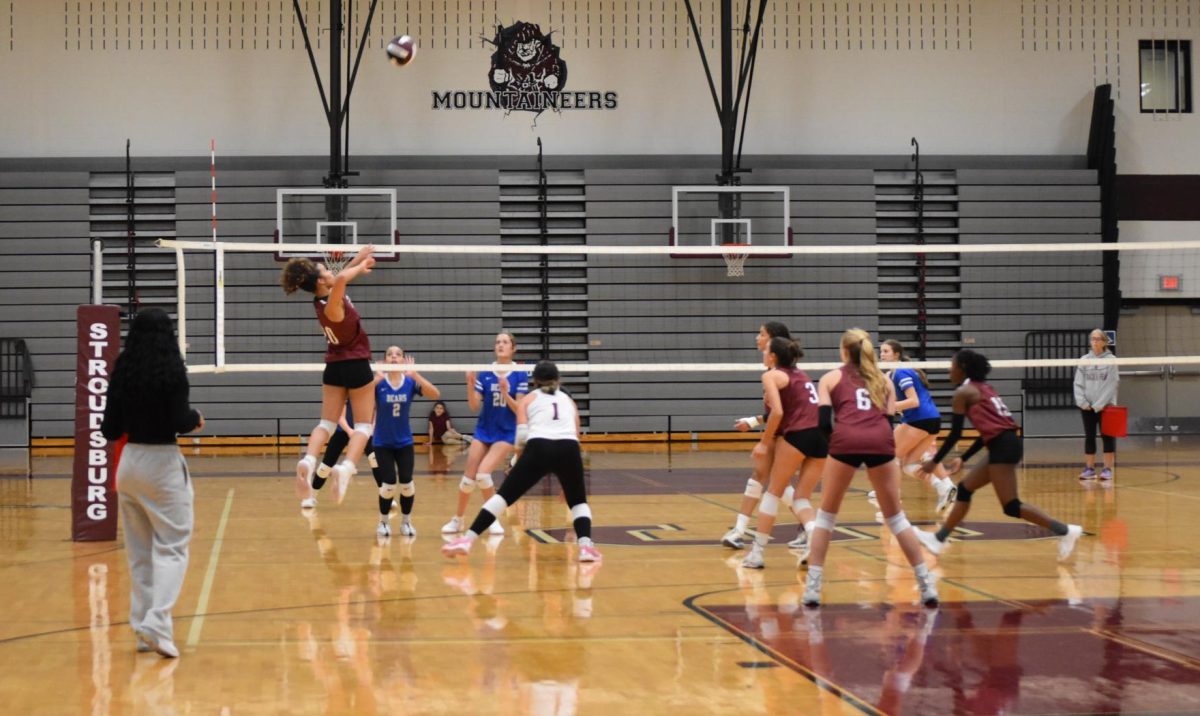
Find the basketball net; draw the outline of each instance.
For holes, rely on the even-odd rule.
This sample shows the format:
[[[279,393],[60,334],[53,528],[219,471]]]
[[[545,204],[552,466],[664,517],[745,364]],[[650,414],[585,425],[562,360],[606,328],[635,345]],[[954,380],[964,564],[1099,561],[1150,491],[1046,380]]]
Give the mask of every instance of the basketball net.
[[[749,254],[741,250],[750,244],[732,243],[722,244],[722,255],[725,261],[727,268],[727,277],[744,277],[744,266]]]
[[[325,261],[326,267],[335,275],[341,272],[349,260],[349,253],[342,251],[325,251],[323,254]]]

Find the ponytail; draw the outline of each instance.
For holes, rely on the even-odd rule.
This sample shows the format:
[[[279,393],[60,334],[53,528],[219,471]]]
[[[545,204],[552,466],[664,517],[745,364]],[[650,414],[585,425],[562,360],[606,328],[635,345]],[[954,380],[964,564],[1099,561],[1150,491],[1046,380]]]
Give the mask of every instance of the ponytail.
[[[874,349],[867,333],[861,329],[853,328],[848,330],[842,335],[841,346],[847,350],[850,363],[858,369],[859,374],[867,388],[871,401],[878,410],[886,411],[887,403],[887,380],[878,366],[875,358]]]

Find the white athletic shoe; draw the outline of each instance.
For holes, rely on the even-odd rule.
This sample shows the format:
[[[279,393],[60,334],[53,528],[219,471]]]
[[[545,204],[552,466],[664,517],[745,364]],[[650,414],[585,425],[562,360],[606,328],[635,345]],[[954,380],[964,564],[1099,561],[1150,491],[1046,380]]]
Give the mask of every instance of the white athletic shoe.
[[[441,532],[444,534],[450,534],[459,533],[464,531],[463,520],[459,516],[455,516],[441,527]]]
[[[377,526],[376,534],[380,537],[391,537],[391,528],[386,518],[381,518]]]
[[[949,488],[939,494],[936,510],[938,514],[942,513],[953,505],[957,494],[957,487],[952,484]]]
[[[806,608],[816,608],[820,606],[820,602],[823,583],[823,570],[810,570],[806,576],[805,585],[805,590],[802,597],[802,602]]]
[[[787,546],[791,549],[801,549],[807,547],[809,539],[808,533],[801,527],[796,537],[787,543]]]
[[[596,562],[601,561],[602,555],[595,546],[593,541],[589,538],[583,538],[579,542],[578,562]]]
[[[721,539],[721,544],[730,549],[739,550],[745,548],[745,534],[735,526],[728,531]]]
[[[915,533],[922,546],[934,555],[939,555],[943,553],[946,548],[947,543],[938,540],[934,533],[919,529],[914,528]]]
[[[178,658],[180,653],[171,639],[161,639],[147,631],[139,629],[136,633],[140,642],[144,642],[151,650],[166,658]]]
[[[340,505],[344,501],[349,485],[354,474],[353,470],[344,466],[346,463],[340,463],[332,469],[330,479],[333,489],[333,493],[336,504]]]
[[[497,517],[487,529],[488,534],[493,535],[505,535],[505,528]]]
[[[749,569],[764,569],[763,548],[756,542],[751,548],[741,563],[742,567]]]
[[[877,498],[876,491],[872,490],[867,493],[867,501],[872,505],[879,508],[879,503]]]
[[[1068,525],[1068,531],[1066,535],[1059,537],[1058,552],[1058,560],[1063,561],[1067,560],[1073,552],[1077,541],[1082,535],[1083,531],[1081,525]]]
[[[925,578],[914,574],[919,592],[921,601],[924,606],[931,609],[939,607],[939,597],[934,576],[928,573]]]
[[[402,521],[400,527],[400,535],[407,537],[416,537],[417,533],[414,526],[412,525],[410,517],[405,516]]]
[[[295,477],[295,489],[297,497],[303,498],[311,494],[312,488],[311,483],[316,464],[315,458],[311,459],[307,456],[297,462]]]
[[[314,495],[301,500],[300,504],[301,510],[311,510],[317,507],[317,500]]]
[[[142,637],[140,633],[136,633],[136,653],[148,653],[154,651],[154,649],[152,645]]]

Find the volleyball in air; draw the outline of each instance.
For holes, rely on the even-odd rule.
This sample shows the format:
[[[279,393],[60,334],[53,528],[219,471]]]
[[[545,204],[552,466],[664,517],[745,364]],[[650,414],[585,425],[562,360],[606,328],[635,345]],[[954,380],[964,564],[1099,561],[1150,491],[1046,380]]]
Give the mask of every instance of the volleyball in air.
[[[387,45],[386,50],[389,60],[393,65],[398,67],[407,65],[414,59],[416,52],[415,44],[411,37],[407,35],[402,35],[392,39]]]

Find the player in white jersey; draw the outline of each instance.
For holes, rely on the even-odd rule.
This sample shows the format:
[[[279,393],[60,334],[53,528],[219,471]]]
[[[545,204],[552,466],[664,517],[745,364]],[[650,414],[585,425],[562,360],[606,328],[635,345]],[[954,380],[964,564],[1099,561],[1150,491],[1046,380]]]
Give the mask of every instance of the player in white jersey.
[[[574,401],[559,386],[559,371],[554,363],[542,360],[534,369],[532,376],[535,388],[518,402],[516,445],[519,450],[524,447],[516,464],[496,494],[488,499],[465,535],[444,545],[441,551],[448,557],[468,554],[473,543],[505,510],[548,474],[553,473],[558,477],[571,513],[579,548],[580,562],[598,562],[602,557],[591,540],[591,512],[587,502],[579,440],[579,425],[578,412]]]

